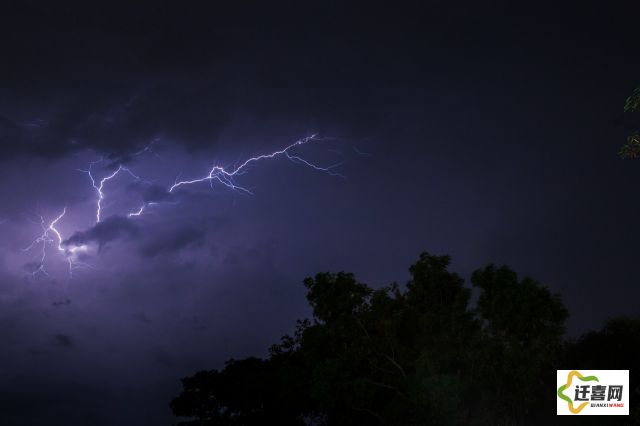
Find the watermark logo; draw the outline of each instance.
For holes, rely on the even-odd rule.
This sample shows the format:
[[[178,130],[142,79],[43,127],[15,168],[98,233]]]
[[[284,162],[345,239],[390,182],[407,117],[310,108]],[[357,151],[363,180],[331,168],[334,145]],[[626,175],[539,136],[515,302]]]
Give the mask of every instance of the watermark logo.
[[[629,415],[629,370],[557,370],[557,415]]]

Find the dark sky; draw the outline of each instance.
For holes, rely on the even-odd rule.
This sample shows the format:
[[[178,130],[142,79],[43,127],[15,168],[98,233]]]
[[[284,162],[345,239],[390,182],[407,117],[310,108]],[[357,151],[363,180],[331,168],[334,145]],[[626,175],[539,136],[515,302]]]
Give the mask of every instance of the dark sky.
[[[453,268],[464,276],[489,262],[511,265],[519,274],[532,276],[561,294],[571,313],[568,330],[575,337],[613,315],[639,313],[637,270],[640,164],[616,156],[634,122],[621,112],[625,98],[640,81],[639,7],[619,2],[545,4],[537,2],[389,2],[385,5],[349,2],[255,2],[147,4],[134,7],[74,5],[23,1],[0,12],[0,425],[156,425],[172,423],[168,402],[180,391],[179,379],[201,369],[218,368],[228,358],[262,354],[301,317],[308,315],[301,279],[317,272],[347,270],[374,287],[408,279],[407,269],[422,250],[453,256]],[[280,156],[253,164],[234,180],[254,195],[227,188],[219,182],[188,185],[168,194],[173,181],[203,177],[215,163],[232,170],[251,156],[272,152],[313,134],[318,138],[290,152],[321,167],[339,163],[339,178]],[[98,180],[124,166],[139,178],[123,171],[104,185],[101,222],[96,224],[96,192],[85,169],[101,158],[91,169]],[[55,226],[63,238],[62,251],[51,229],[42,265],[42,243],[25,250],[43,231],[66,207],[65,214]],[[143,203],[153,203],[139,217],[126,217]]]

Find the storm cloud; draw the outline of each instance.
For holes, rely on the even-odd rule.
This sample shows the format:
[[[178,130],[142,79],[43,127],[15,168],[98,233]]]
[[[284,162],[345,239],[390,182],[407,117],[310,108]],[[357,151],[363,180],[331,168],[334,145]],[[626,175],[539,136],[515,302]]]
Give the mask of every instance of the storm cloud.
[[[634,269],[640,232],[634,225],[640,211],[638,162],[620,160],[616,152],[627,136],[622,110],[624,99],[638,83],[637,12],[617,4],[602,6],[504,2],[411,2],[405,5],[329,1],[320,3],[218,2],[179,5],[145,1],[124,5],[23,1],[5,5],[0,13],[0,342],[0,425],[155,425],[175,423],[167,402],[180,391],[180,378],[201,370],[221,367],[226,359],[262,354],[301,318],[309,316],[302,279],[321,271],[349,271],[374,288],[407,279],[407,269],[422,250],[453,256],[453,270],[465,276],[486,263],[506,264],[559,292],[572,315],[568,325],[572,336],[599,325],[606,316],[637,312],[638,289]],[[280,158],[251,165],[238,180],[251,195],[209,181],[167,192],[176,179],[205,177],[213,163],[231,167],[254,155],[273,151],[316,132],[328,138],[297,148],[296,155],[326,165],[339,163],[346,180]],[[124,173],[104,183],[101,222],[96,224],[97,192],[86,172],[89,164],[103,158],[93,169],[96,184],[123,164],[140,178]],[[58,236],[46,226],[65,210],[56,226],[66,250],[58,250]],[[127,216],[147,204],[140,216]],[[45,262],[47,272],[32,275]]]
[[[103,221],[96,224],[92,227],[86,230],[76,232],[62,243],[66,246],[79,246],[91,244],[97,244],[100,249],[110,242],[122,237],[137,237],[140,233],[140,229],[134,221],[128,218],[120,216],[110,216]]]

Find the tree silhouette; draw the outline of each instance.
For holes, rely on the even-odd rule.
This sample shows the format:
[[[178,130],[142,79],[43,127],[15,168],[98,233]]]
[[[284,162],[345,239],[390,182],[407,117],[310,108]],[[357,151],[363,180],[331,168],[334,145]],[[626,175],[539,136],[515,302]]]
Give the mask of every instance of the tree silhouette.
[[[559,297],[533,279],[519,279],[509,267],[489,265],[474,272],[470,281],[479,293],[475,308],[470,307],[471,289],[466,287],[462,278],[449,270],[450,258],[423,253],[410,269],[411,278],[404,287],[397,284],[374,290],[348,273],[321,273],[304,281],[314,318],[298,321],[293,335],[286,335],[271,348],[267,359],[229,360],[222,370],[201,371],[183,380],[183,392],[171,402],[174,415],[190,419],[179,425],[363,425],[488,425],[535,424],[555,418],[555,370],[571,363],[571,368],[627,368],[638,363],[630,354],[626,341],[637,341],[640,328],[638,320],[614,320],[600,332],[594,332],[573,343],[563,342],[564,324],[568,314]],[[607,346],[625,352],[626,358],[604,356]]]
[[[629,404],[631,412],[630,420],[624,424],[640,424],[640,380],[638,376],[640,369],[640,358],[636,349],[640,346],[640,317],[630,317],[622,316],[610,319],[606,322],[602,330],[589,332],[567,346],[567,350],[563,364],[562,369],[611,369],[630,370]],[[604,419],[597,424],[621,424],[620,420],[613,418]]]

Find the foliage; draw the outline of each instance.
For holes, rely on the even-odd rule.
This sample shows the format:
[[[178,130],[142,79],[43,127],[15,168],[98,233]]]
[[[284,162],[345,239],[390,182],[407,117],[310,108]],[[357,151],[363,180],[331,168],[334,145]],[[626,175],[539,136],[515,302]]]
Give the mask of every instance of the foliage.
[[[479,294],[475,308],[470,307],[471,289],[466,287],[462,278],[449,270],[450,258],[423,253],[410,269],[411,277],[404,287],[397,284],[374,290],[348,273],[321,273],[305,280],[308,301],[313,309],[313,319],[298,321],[294,334],[285,336],[271,348],[268,359],[230,360],[222,370],[202,371],[183,380],[184,391],[171,403],[174,415],[190,419],[179,425],[248,425],[267,424],[290,425],[479,425],[538,424],[555,416],[555,371],[563,363],[577,363],[588,368],[606,350],[601,341],[625,352],[624,339],[638,339],[640,321],[628,320],[609,323],[604,331],[591,333],[575,343],[563,342],[564,324],[568,314],[559,297],[531,278],[520,279],[509,267],[489,265],[474,272],[470,281]],[[639,362],[628,358],[617,360],[616,367],[628,369],[626,362]]]
[[[637,131],[628,136],[627,141],[622,147],[618,154],[623,158],[636,158],[640,156],[640,135]],[[626,99],[624,107],[624,112],[636,112],[640,107],[640,88],[636,88],[628,98]]]
[[[615,369],[630,370],[630,388],[628,392],[630,398],[629,405],[631,412],[630,421],[623,423],[612,417],[597,424],[640,424],[640,378],[637,373],[640,369],[640,357],[638,357],[637,350],[640,346],[640,317],[632,317],[623,316],[609,319],[601,330],[588,332],[576,341],[569,345],[562,361],[562,369]]]
[[[640,134],[636,132],[628,136],[626,144],[623,145],[619,153],[622,158],[632,158],[630,159],[636,158],[640,156]]]
[[[633,112],[637,110],[640,106],[640,88],[636,88],[628,98],[626,99],[624,109],[625,112],[629,112],[627,111]]]

